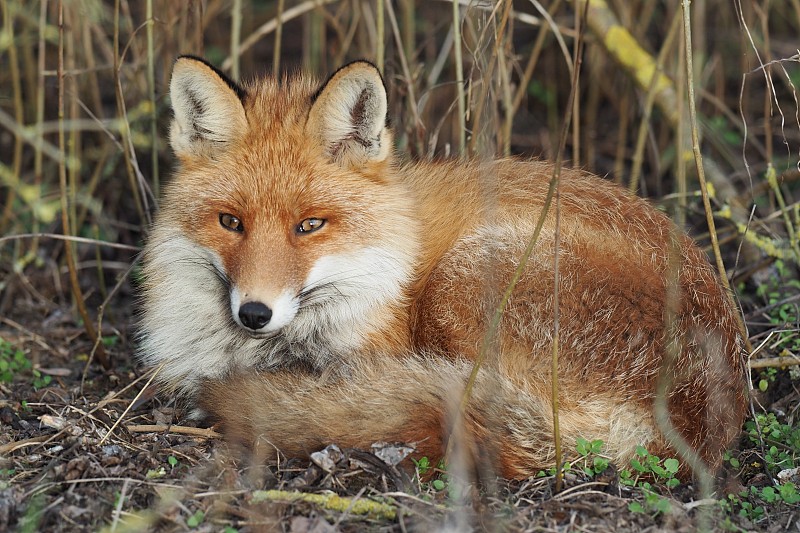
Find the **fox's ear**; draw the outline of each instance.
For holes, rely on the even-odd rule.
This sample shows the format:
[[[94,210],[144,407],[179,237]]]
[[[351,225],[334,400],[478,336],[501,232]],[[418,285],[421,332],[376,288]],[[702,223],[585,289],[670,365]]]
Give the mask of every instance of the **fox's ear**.
[[[175,63],[170,84],[170,93],[174,116],[170,132],[171,146],[179,158],[204,155],[212,156],[229,142],[238,138],[247,131],[248,125],[242,101],[245,94],[241,88],[207,63],[200,59],[188,56],[181,56]]]
[[[343,67],[333,74],[317,93],[306,123],[306,133],[316,142],[320,143],[328,157],[349,166],[359,166],[367,163],[384,161],[390,153],[392,141],[390,132],[386,126],[387,106],[386,91],[380,73],[374,65],[365,61],[357,61]]]

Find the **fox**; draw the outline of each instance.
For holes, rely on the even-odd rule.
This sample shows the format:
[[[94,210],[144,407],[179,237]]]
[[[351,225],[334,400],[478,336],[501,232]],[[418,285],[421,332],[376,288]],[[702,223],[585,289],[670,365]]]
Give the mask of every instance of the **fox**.
[[[265,443],[288,457],[306,457],[329,444],[365,449],[377,442],[411,443],[416,457],[443,458],[457,421],[459,444],[474,463],[488,464],[504,478],[524,478],[555,465],[552,355],[557,341],[557,415],[564,451],[574,451],[579,438],[603,440],[603,455],[622,466],[635,456],[639,444],[655,455],[694,454],[711,472],[720,469],[723,453],[739,433],[748,403],[744,344],[735,309],[703,251],[664,214],[643,199],[586,170],[562,168],[558,187],[560,215],[546,207],[553,162],[523,158],[410,160],[396,153],[387,115],[387,90],[380,71],[368,61],[355,61],[340,68],[322,83],[303,73],[236,83],[200,57],[182,56],[175,61],[169,87],[174,116],[168,137],[177,162],[143,252],[139,355],[144,366],[157,369],[159,387],[217,425],[229,441],[250,450]],[[538,240],[523,265],[526,248],[542,216]],[[666,421],[656,415],[659,400],[667,407]],[[467,395],[460,417],[458,402]]]

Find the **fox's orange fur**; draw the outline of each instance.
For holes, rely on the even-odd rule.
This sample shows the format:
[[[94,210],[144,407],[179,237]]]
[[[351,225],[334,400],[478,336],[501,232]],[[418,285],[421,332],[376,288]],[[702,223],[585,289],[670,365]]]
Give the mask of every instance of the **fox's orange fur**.
[[[171,86],[175,118],[170,139],[181,165],[166,194],[144,257],[143,361],[162,366],[162,385],[191,399],[221,423],[230,439],[251,445],[267,441],[288,455],[305,455],[330,443],[365,449],[378,440],[414,443],[420,456],[441,457],[455,406],[486,335],[489,320],[513,274],[542,209],[553,167],[547,162],[506,159],[488,162],[397,162],[386,120],[386,93],[375,67],[360,61],[342,68],[323,87],[303,76],[282,81],[264,79],[238,88],[200,60],[186,57],[177,61]],[[640,199],[587,172],[561,170],[559,415],[565,450],[574,450],[576,438],[603,439],[611,459],[626,462],[640,443],[655,453],[674,453],[652,414],[658,381],[665,380],[671,424],[712,469],[719,466],[723,450],[738,433],[746,409],[741,340],[734,313],[703,253],[664,216]],[[553,464],[550,360],[553,340],[555,212],[551,209],[535,249],[503,315],[499,333],[480,372],[466,412],[461,444],[475,457],[487,458],[506,477],[524,477]],[[670,253],[679,262],[679,304],[670,335],[666,335]],[[667,358],[667,343],[675,340],[675,358]]]

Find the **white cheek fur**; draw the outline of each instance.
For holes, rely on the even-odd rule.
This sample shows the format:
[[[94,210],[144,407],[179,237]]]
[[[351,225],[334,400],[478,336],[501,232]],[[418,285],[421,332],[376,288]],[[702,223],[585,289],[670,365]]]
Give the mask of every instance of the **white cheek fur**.
[[[148,246],[143,271],[145,280],[143,310],[140,321],[140,357],[147,366],[158,367],[164,363],[157,379],[172,389],[192,395],[203,378],[221,378],[232,368],[238,366],[253,366],[259,356],[268,364],[271,358],[255,341],[240,333],[231,318],[227,286],[222,280],[225,276],[219,257],[209,249],[198,245],[176,231],[170,232],[165,231],[153,236]]]
[[[349,350],[359,347],[367,334],[380,326],[380,312],[385,304],[402,301],[404,287],[410,278],[411,264],[405,261],[403,255],[388,249],[376,247],[366,247],[351,253],[324,256],[317,260],[305,279],[305,289],[319,291],[327,299],[316,313],[299,313],[297,328],[300,332],[316,325],[307,322],[314,320],[325,325],[326,337],[333,350]]]

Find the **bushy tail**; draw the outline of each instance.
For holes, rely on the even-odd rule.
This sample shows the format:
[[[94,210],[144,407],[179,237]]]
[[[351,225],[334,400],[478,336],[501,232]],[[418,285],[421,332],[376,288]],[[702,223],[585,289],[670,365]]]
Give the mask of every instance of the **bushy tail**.
[[[415,356],[374,360],[349,367],[345,374],[326,376],[286,370],[236,375],[224,381],[209,383],[199,403],[218,422],[229,441],[256,450],[272,445],[289,457],[305,456],[332,443],[340,446],[366,449],[378,441],[411,443],[416,446],[415,455],[435,460],[442,457],[452,428],[454,410],[460,400],[472,366],[471,361]],[[531,380],[513,377],[507,369],[485,368],[480,371],[455,443],[473,461],[493,465],[495,473],[508,477],[524,477],[554,465],[553,422],[549,379]],[[647,411],[619,398],[586,396],[584,390],[565,381],[560,388],[560,418],[564,449],[574,451],[577,437],[603,439],[607,446],[606,452],[613,460],[625,460],[633,454],[636,445],[653,443],[655,437],[650,415]]]

